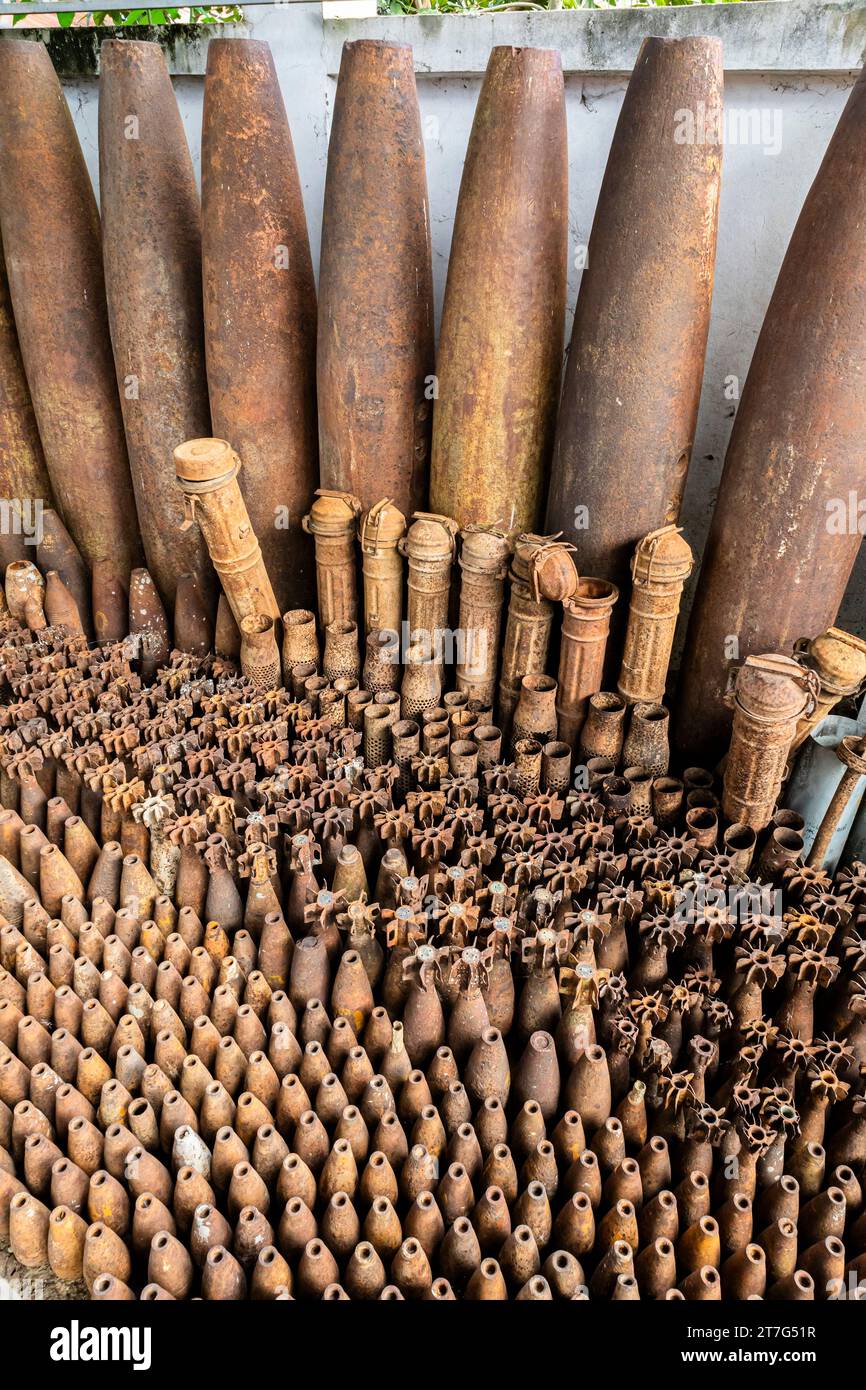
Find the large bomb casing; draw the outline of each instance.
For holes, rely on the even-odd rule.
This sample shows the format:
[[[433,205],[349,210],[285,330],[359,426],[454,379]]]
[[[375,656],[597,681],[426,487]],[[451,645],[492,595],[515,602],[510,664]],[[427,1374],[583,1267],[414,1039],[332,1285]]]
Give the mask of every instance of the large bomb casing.
[[[315,591],[313,548],[300,523],[318,482],[316,423],[316,297],[307,226],[291,134],[270,50],[266,43],[241,39],[214,39],[209,43],[202,141],[203,280],[208,383],[214,431],[229,440],[243,459],[242,490],[281,609],[312,606]]]
[[[477,106],[462,177],[451,248],[437,362],[438,394],[434,409],[430,508],[456,518],[460,525],[502,526],[508,533],[536,531],[541,523],[556,416],[564,334],[567,248],[568,176],[564,90],[560,54],[553,50],[503,46],[492,50]]]
[[[690,133],[678,125],[682,112],[695,112],[702,103],[709,129],[719,129],[722,98],[722,49],[718,39],[648,39],[642,45],[622,106],[599,197],[576,309],[554,448],[546,529],[576,541],[578,571],[613,581],[625,599],[628,594],[632,551],[642,536],[677,520],[694,436],[709,323],[716,243],[721,145],[681,137]],[[615,628],[624,629],[628,604],[621,602]]]
[[[20,352],[2,251],[0,246],[0,502],[6,509],[0,520],[0,560],[3,570],[13,560],[27,558],[28,549],[26,532],[33,530],[36,522],[35,505],[51,506],[51,487]]]
[[[365,40],[344,44],[330,139],[323,214],[317,363],[321,486],[357,495],[365,511],[386,495],[406,517],[427,505],[431,402],[427,395],[434,368],[432,272],[425,162],[411,47]]]
[[[788,652],[801,635],[816,635],[834,623],[862,538],[856,523],[834,523],[833,510],[846,512],[850,494],[863,489],[866,437],[866,243],[866,76],[861,75],[852,91],[798,219],[757,342],[733,428],[690,621],[683,661],[677,731],[691,752],[705,759],[722,749],[731,714],[723,703],[732,638],[737,641],[739,657],[770,650]]]
[[[200,263],[200,208],[192,163],[165,58],[159,44],[110,39],[102,44],[99,110],[99,162],[106,290],[113,350],[140,527],[148,568],[168,611],[173,611],[178,575],[191,572],[200,584],[214,587],[212,570],[201,531],[194,527],[181,534],[182,500],[173,481],[172,450],[182,440],[208,435],[210,424],[204,357]]]
[[[98,209],[68,107],[46,49],[39,43],[5,41],[0,46],[0,216],[9,284],[22,356],[54,494],[66,524],[88,565],[105,560],[124,583],[141,550],[110,342],[105,296]]]

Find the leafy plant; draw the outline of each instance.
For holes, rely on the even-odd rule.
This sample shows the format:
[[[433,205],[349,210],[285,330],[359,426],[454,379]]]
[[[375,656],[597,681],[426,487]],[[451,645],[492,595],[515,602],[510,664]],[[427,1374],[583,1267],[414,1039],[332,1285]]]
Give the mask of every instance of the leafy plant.
[[[220,24],[240,22],[242,18],[241,8],[236,5],[218,6],[195,6],[184,9],[179,8],[100,10],[90,12],[94,26],[160,26],[180,23],[201,24]],[[72,12],[59,12],[56,17],[60,28],[71,28],[77,15]],[[13,24],[17,24],[28,15],[14,15]]]

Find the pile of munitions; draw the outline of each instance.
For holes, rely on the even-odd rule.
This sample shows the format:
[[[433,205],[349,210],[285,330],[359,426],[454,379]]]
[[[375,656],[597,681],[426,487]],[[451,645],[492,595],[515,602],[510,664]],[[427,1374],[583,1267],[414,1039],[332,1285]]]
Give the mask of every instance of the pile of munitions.
[[[866,644],[833,625],[861,537],[827,528],[825,504],[855,486],[866,435],[866,311],[851,287],[866,279],[866,80],[857,82],[802,212],[772,299],[737,416],[670,719],[671,651],[693,555],[677,524],[697,412],[710,309],[720,168],[719,147],[673,137],[674,111],[721,113],[722,53],[715,41],[692,39],[643,46],[617,124],[580,291],[561,402],[567,207],[564,87],[558,54],[512,47],[492,51],[467,154],[435,360],[426,179],[411,51],[367,41],[345,46],[329,148],[318,312],[301,192],[286,116],[266,44],[212,40],[205,88],[201,216],[185,136],[160,48],[127,40],[103,44],[99,121],[102,228],[67,106],[44,47],[0,41],[0,221],[8,280],[0,280],[0,465],[4,507],[38,515],[38,535],[0,527],[0,1238],[22,1265],[85,1284],[92,1299],[858,1299],[866,1294],[866,864],[824,868],[831,836],[866,765],[862,736],[839,745],[844,774],[807,853],[803,819],[784,805],[792,761],[819,723],[864,687]]]

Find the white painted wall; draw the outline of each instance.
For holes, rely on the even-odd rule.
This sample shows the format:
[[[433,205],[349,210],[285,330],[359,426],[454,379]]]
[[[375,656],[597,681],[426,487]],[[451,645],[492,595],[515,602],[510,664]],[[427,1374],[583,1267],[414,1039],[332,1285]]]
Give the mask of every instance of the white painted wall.
[[[699,554],[706,535],[736,403],[724,393],[730,377],[742,383],[791,230],[866,50],[866,8],[852,0],[836,4],[792,0],[778,3],[630,11],[389,18],[323,23],[317,3],[248,8],[244,32],[271,42],[290,119],[304,193],[314,257],[318,259],[327,144],[340,49],[344,38],[387,37],[413,43],[427,154],[438,322],[464,153],[484,67],[492,42],[517,42],[557,46],[563,50],[568,115],[572,267],[569,278],[568,326],[580,281],[573,253],[588,240],[596,199],[622,97],[640,40],[647,33],[720,33],[725,45],[726,108],[763,123],[762,140],[727,144],[724,154],[719,243],[712,321],[699,423],[682,518],[688,540]],[[171,57],[178,98],[194,159],[198,166],[205,43],[179,46]],[[66,90],[92,176],[97,179],[97,80],[67,79]],[[842,622],[866,636],[866,555],[862,554],[842,614]]]

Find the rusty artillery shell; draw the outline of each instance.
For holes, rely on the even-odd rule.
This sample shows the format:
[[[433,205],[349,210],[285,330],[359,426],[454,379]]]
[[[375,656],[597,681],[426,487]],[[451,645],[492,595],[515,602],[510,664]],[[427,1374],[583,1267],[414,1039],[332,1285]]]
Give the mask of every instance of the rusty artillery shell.
[[[585,720],[589,698],[601,690],[607,645],[613,610],[620,592],[607,580],[582,576],[573,597],[563,604],[557,708],[560,739],[573,745]]]
[[[866,272],[866,252],[860,232],[866,215],[866,75],[861,74],[848,100],[794,229],[752,359],[731,437],[687,635],[677,723],[680,741],[687,737],[690,752],[718,752],[730,720],[723,700],[726,686],[726,642],[735,634],[741,658],[763,651],[787,652],[802,634],[819,634],[834,621],[862,538],[856,523],[852,526],[846,512],[861,483],[866,414],[861,368],[866,348],[866,312],[851,288]],[[815,362],[826,364],[813,381]]]
[[[87,568],[79,552],[56,510],[47,507],[43,510],[41,525],[42,535],[36,550],[37,561],[47,577],[49,569],[55,571],[71,594],[86,632],[92,637],[93,631],[91,612],[91,583]]]
[[[359,530],[363,569],[365,629],[367,633],[376,630],[400,634],[402,614],[403,567],[398,547],[406,528],[406,518],[390,500],[382,500],[369,509],[363,516]]]
[[[503,46],[492,49],[478,101],[464,165],[454,225],[437,360],[438,393],[434,408],[430,506],[468,525],[502,526],[508,533],[534,531],[541,525],[546,480],[554,433],[564,334],[567,245],[568,177],[564,88],[560,55],[556,50]],[[497,254],[490,255],[489,230],[491,215],[497,224]]]
[[[173,609],[179,573],[190,572],[213,587],[213,576],[204,539],[196,526],[180,533],[184,509],[173,478],[171,455],[179,441],[208,435],[210,424],[204,356],[200,262],[200,208],[191,158],[163,51],[157,43],[107,40],[100,50],[99,141],[100,195],[108,315],[131,471],[147,565],[169,613]]]
[[[631,562],[632,587],[625,642],[617,688],[628,703],[659,703],[664,697],[669,661],[674,638],[682,590],[693,564],[692,552],[676,526],[670,525],[651,533],[639,542]]]
[[[411,47],[386,42],[361,40],[344,44],[330,137],[323,213],[317,365],[321,480],[324,487],[352,492],[368,510],[384,495],[406,516],[427,505],[431,401],[428,394],[434,369],[432,265],[424,152]]]
[[[646,39],[642,46],[622,106],[601,189],[575,314],[553,458],[546,529],[579,535],[579,568],[611,580],[625,593],[630,556],[640,536],[677,519],[693,441],[709,322],[715,251],[721,156],[720,143],[684,138],[678,124],[684,112],[704,111],[709,131],[720,131],[722,96],[721,42],[711,38]],[[647,391],[623,395],[623,381],[650,383]]]
[[[497,668],[505,582],[508,571],[509,543],[503,531],[470,527],[461,531],[459,562],[461,573],[458,629],[464,652],[456,668],[456,688],[472,698],[492,706],[495,697]]]
[[[281,609],[310,606],[314,594],[312,545],[301,532],[301,519],[318,480],[315,395],[316,293],[303,201],[290,131],[269,45],[247,39],[216,39],[209,44],[202,135],[203,280],[207,374],[214,431],[229,440],[245,462],[240,486]]]
[[[26,535],[36,518],[31,505],[36,502],[48,509],[52,500],[51,487],[19,346],[2,249],[0,243],[0,499],[9,505],[9,521],[4,517],[0,537],[0,563],[3,569],[13,560],[27,558]]]
[[[197,521],[203,533],[210,555],[237,625],[244,617],[266,614],[278,619],[279,609],[262,556],[261,550],[238,484],[241,461],[226,440],[202,438],[189,440],[175,448],[173,454],[178,483],[184,494],[187,524]]]
[[[553,614],[553,605],[532,587],[530,566],[545,538],[526,533],[518,537],[515,543],[510,572],[511,588],[502,657],[498,701],[499,723],[504,735],[508,735],[519,696],[522,678],[527,675],[544,674]]]
[[[140,543],[110,343],[104,286],[98,210],[69,109],[46,49],[41,44],[9,43],[0,51],[0,146],[0,218],[10,290],[21,351],[53,491],[71,533],[88,564],[109,560],[123,582],[140,555]]]
[[[730,749],[725,768],[721,808],[729,821],[759,830],[771,820],[780,792],[790,747],[799,720],[810,708],[817,689],[817,676],[799,666],[792,658],[777,654],[748,657],[738,672],[732,699],[734,715]]]
[[[448,516],[418,512],[398,548],[408,562],[408,622],[410,641],[428,645],[435,661],[440,665],[445,658],[451,664],[455,654],[444,651],[445,635],[448,630],[448,616],[451,568],[456,554],[457,524]]]
[[[302,523],[305,531],[314,537],[319,617],[321,628],[325,629],[333,622],[355,622],[357,614],[357,599],[355,539],[361,504],[358,498],[348,493],[322,488],[315,493],[316,499]]]

